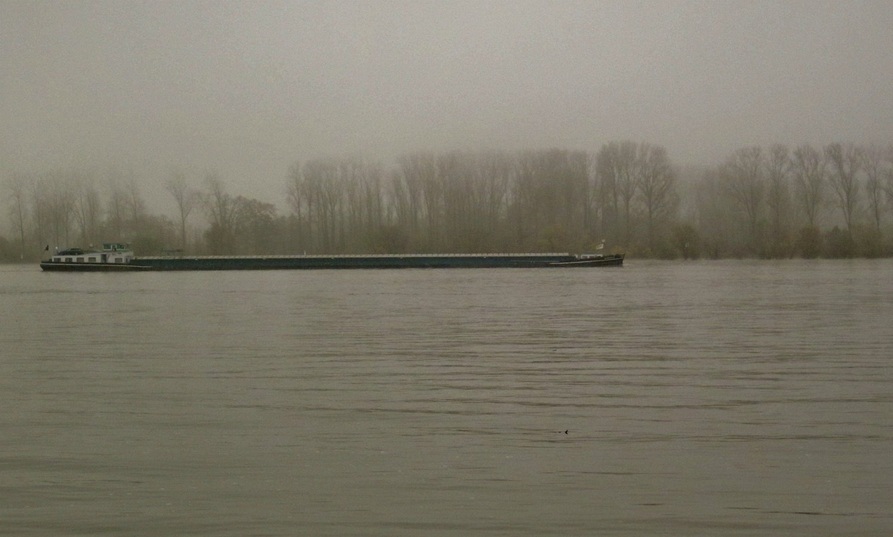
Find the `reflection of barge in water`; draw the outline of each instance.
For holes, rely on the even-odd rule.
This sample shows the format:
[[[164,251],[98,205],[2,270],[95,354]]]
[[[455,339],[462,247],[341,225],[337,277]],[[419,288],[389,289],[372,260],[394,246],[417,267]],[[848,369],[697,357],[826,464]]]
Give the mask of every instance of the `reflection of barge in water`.
[[[505,254],[414,254],[392,255],[305,255],[237,256],[156,256],[136,257],[126,244],[106,244],[101,252],[69,250],[56,254],[49,260],[41,262],[41,269],[49,271],[128,271],[265,270],[334,269],[453,268],[542,268],[622,266],[624,254],[584,254],[578,255],[563,253]]]

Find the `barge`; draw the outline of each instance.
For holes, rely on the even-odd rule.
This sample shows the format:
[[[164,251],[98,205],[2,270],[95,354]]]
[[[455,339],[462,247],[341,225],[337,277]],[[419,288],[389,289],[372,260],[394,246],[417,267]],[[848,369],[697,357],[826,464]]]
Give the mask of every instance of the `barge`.
[[[79,248],[72,248],[57,252],[48,260],[41,261],[40,266],[44,271],[76,271],[80,272],[95,271],[128,271],[146,269],[134,261],[134,254],[129,245],[122,243],[105,243],[101,250],[83,250]]]
[[[513,254],[400,254],[342,255],[278,255],[256,256],[135,256],[127,244],[104,244],[102,251],[85,251],[74,249],[63,251],[40,263],[40,267],[46,271],[165,271],[262,270],[340,269],[452,268],[541,268],[622,266],[624,254],[519,253]]]

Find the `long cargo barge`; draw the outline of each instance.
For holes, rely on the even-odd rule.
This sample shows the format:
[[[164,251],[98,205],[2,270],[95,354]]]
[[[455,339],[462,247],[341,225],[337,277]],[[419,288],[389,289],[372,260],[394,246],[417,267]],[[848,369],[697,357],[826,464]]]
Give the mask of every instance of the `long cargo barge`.
[[[515,254],[482,254],[322,255],[217,256],[134,256],[126,244],[106,244],[102,251],[86,251],[75,249],[63,251],[40,263],[41,268],[46,271],[178,271],[344,269],[449,268],[553,268],[622,266],[624,254],[519,253]]]

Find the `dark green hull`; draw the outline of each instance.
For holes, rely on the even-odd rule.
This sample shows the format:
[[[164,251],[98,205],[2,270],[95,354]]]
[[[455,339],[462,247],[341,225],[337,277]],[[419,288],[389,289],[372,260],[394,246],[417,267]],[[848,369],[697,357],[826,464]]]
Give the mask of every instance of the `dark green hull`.
[[[44,261],[40,263],[40,267],[45,271],[74,272],[127,272],[152,270],[151,268],[133,263],[94,263],[62,262]]]
[[[111,271],[130,270],[176,271],[217,270],[299,270],[322,269],[386,269],[409,268],[544,268],[621,266],[624,258],[623,254],[579,256],[568,254],[480,254],[426,255],[363,255],[315,256],[211,256],[189,257],[136,257],[127,266],[77,263],[40,263],[44,270],[86,271],[105,270]]]
[[[215,256],[197,257],[151,257],[135,258],[133,263],[155,270],[272,270],[317,269],[386,269],[409,268],[517,268],[611,266],[622,265],[623,255],[584,258],[579,256],[556,254],[470,255],[376,255],[354,256],[281,256],[219,257]]]

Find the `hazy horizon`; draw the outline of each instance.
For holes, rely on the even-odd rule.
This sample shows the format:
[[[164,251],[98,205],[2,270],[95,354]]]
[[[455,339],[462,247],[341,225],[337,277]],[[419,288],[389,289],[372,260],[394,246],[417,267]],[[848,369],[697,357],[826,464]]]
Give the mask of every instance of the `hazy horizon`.
[[[111,169],[137,178],[153,207],[168,203],[161,185],[174,172],[184,173],[196,187],[207,172],[215,171],[233,192],[279,203],[289,165],[306,159],[357,154],[388,163],[398,154],[415,151],[561,149],[596,151],[608,141],[626,139],[664,145],[676,164],[715,164],[740,146],[773,144],[886,143],[893,141],[893,6],[888,2],[361,2],[4,2],[0,3],[3,87],[0,116],[6,132],[0,145],[0,173],[40,173],[57,169],[104,173]]]

